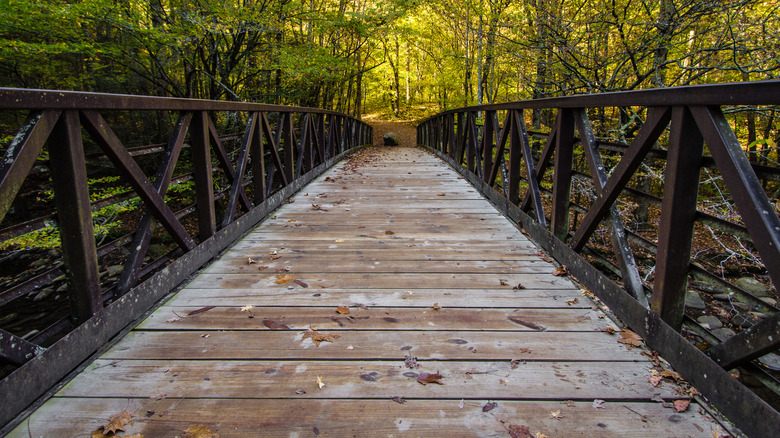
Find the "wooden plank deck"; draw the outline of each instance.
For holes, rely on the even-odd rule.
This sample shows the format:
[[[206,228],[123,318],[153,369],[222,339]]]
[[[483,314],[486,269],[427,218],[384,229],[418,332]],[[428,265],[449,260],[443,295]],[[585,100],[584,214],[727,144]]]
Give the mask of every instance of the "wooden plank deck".
[[[199,425],[224,437],[273,436],[499,436],[640,436],[655,437],[710,436],[718,427],[695,402],[679,414],[669,403],[687,398],[681,387],[667,379],[657,386],[650,384],[653,365],[638,347],[630,350],[601,328],[615,324],[566,277],[553,276],[555,268],[518,230],[440,160],[418,149],[397,148],[364,152],[323,175],[214,263],[68,384],[12,432],[11,437],[87,436],[115,414],[131,409],[134,418],[118,436],[173,437]],[[309,327],[335,338],[317,345],[305,333]],[[442,374],[441,385],[417,383],[422,372]],[[208,310],[188,317],[189,312],[213,306]],[[349,313],[339,313],[339,306],[348,306]],[[527,426],[530,435],[518,432]]]

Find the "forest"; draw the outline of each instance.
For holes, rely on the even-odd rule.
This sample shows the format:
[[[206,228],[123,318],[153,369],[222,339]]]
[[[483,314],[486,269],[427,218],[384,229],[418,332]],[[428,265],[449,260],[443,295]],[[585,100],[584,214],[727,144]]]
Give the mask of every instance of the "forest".
[[[771,79],[780,74],[780,7],[777,2],[762,0],[426,0],[124,0],[1,0],[0,5],[0,86],[248,101],[335,109],[359,117],[368,112],[425,116],[444,109],[476,104],[576,94],[671,86]]]

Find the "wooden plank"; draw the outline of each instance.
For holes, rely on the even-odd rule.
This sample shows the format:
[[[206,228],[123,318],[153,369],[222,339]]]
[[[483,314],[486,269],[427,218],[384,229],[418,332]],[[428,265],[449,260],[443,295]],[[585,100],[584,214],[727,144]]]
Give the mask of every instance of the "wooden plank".
[[[314,348],[310,342],[301,342],[300,331],[195,331],[173,332],[135,331],[127,336],[101,357],[107,360],[187,359],[192,358],[215,360],[307,360],[337,357],[342,360],[404,360],[409,354],[420,360],[437,360],[554,361],[646,361],[639,349],[614,348],[618,337],[601,332],[485,332],[463,331],[346,331],[333,343],[325,342]]]
[[[10,434],[8,438],[26,438],[43,435],[69,437],[84,435],[107,423],[109,417],[127,409],[135,411],[134,423],[126,427],[125,436],[138,433],[146,437],[164,437],[181,436],[186,428],[194,426],[208,426],[223,438],[258,436],[318,436],[469,437],[508,437],[508,424],[525,425],[534,433],[542,433],[550,437],[595,436],[607,438],[633,437],[637,438],[680,437],[712,437],[717,425],[697,414],[700,407],[693,402],[687,412],[677,413],[659,403],[619,402],[602,404],[602,409],[594,410],[589,402],[551,402],[499,401],[493,410],[484,413],[483,408],[490,400],[466,399],[461,409],[459,400],[430,401],[410,399],[401,404],[386,400],[284,400],[184,399],[166,398],[161,400],[116,398],[86,399],[56,398]],[[561,418],[552,418],[551,413],[559,410]]]
[[[539,273],[551,274],[556,268],[551,264],[540,260],[530,260],[452,261],[413,260],[384,260],[364,255],[342,256],[338,258],[323,252],[319,257],[298,255],[281,259],[260,258],[261,263],[248,264],[248,256],[238,254],[230,259],[217,261],[202,272],[213,274],[227,274],[254,273],[264,266],[263,270],[273,272],[278,269],[288,269],[290,274],[320,272],[361,273],[365,272],[398,273],[414,272],[421,273],[511,273],[516,274]]]
[[[574,289],[573,284],[566,278],[540,274],[430,274],[408,273],[404,274],[360,273],[312,273],[299,276],[299,280],[306,282],[311,288],[360,288],[364,289],[389,287],[407,289],[418,288],[465,289],[470,288],[479,289],[499,286],[502,280],[509,285],[523,284],[527,289]],[[293,284],[276,284],[278,274],[209,274],[203,273],[190,282],[190,287],[227,289],[232,288],[276,288],[300,287]]]
[[[321,330],[472,330],[517,331],[540,330],[533,327],[538,326],[547,331],[594,331],[607,324],[597,317],[600,313],[589,308],[533,309],[514,309],[442,308],[438,310],[431,308],[354,308],[349,315],[338,314],[335,307],[301,307],[293,309],[274,307],[253,308],[253,318],[239,307],[216,307],[206,312],[190,317],[182,318],[197,308],[165,306],[155,312],[139,325],[140,330],[251,330],[266,329],[263,320],[272,320],[286,325],[298,331],[314,327]],[[178,322],[166,322],[175,318],[181,318]]]
[[[403,361],[223,361],[201,360],[176,361],[168,360],[110,360],[98,359],[57,393],[61,397],[154,397],[162,393],[172,398],[200,398],[203,393],[212,398],[322,398],[335,399],[378,398],[387,399],[399,395],[410,398],[455,399],[465,398],[520,400],[649,400],[658,395],[667,400],[680,398],[673,383],[655,387],[646,383],[651,376],[649,363],[635,362],[527,362],[513,368],[509,362],[437,361],[419,361],[420,368],[406,369]],[[441,373],[443,385],[417,383],[418,372]],[[315,382],[319,375],[325,384],[321,390]],[[307,391],[298,395],[296,391]]]
[[[468,307],[478,305],[493,308],[591,308],[593,304],[589,300],[581,298],[581,292],[576,289],[552,290],[513,290],[509,287],[498,289],[426,289],[405,290],[401,289],[319,289],[303,288],[266,290],[248,289],[201,289],[186,287],[168,301],[167,306],[200,308],[216,304],[223,306],[243,306],[250,305],[258,307],[276,306],[281,307],[300,307],[303,302],[310,306],[326,306],[353,305],[358,304],[371,307],[404,307],[408,308],[421,307],[430,308],[434,302],[443,307]]]

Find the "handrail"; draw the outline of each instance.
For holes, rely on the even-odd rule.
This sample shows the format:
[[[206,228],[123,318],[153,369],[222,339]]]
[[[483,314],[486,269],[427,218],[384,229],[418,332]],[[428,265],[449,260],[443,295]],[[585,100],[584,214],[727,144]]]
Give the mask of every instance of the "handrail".
[[[250,229],[305,184],[356,148],[372,143],[372,127],[346,114],[320,109],[248,103],[62,91],[0,88],[0,112],[29,111],[27,118],[5,150],[0,166],[0,223],[4,220],[23,184],[46,147],[53,188],[56,217],[61,238],[71,311],[70,325],[67,318],[53,322],[46,336],[69,326],[69,333],[58,341],[39,346],[40,338],[25,339],[0,328],[0,360],[19,367],[0,381],[0,425],[5,424],[139,316],[221,250]],[[98,248],[94,232],[88,180],[90,163],[84,151],[91,140],[103,169],[106,158],[144,206],[135,232]],[[155,157],[157,172],[145,171],[111,126],[106,115],[120,111],[125,120],[138,113],[174,114],[177,119],[161,152],[143,157],[145,169]],[[116,284],[106,286],[98,257],[124,247],[128,252]],[[217,115],[225,112],[244,121],[243,133],[234,140],[236,147],[230,151],[219,132]],[[164,199],[171,184],[181,178],[194,180],[195,196],[192,204],[178,205]],[[176,249],[155,260],[145,262],[157,222],[175,243]],[[55,269],[31,279],[29,290],[59,275]],[[15,298],[28,289],[18,288],[9,299]],[[189,173],[173,172],[185,166]],[[127,193],[116,200],[129,199]],[[156,270],[160,271],[141,281]]]
[[[660,353],[716,406],[750,436],[772,436],[780,426],[780,414],[726,372],[738,366],[752,367],[751,362],[780,348],[780,313],[777,306],[713,275],[690,256],[697,221],[720,230],[746,230],[774,285],[780,284],[780,219],[720,106],[730,105],[780,105],[780,80],[756,82],[682,87],[553,98],[452,109],[427,118],[418,125],[418,144],[438,154],[458,170],[565,267],[578,280],[601,300],[651,347]],[[710,281],[724,292],[738,292],[734,297],[769,315],[725,341],[685,314],[689,276]],[[647,113],[640,129],[622,152],[601,142],[593,132],[607,132],[608,118],[599,118],[600,125],[590,121],[589,109],[632,107]],[[700,169],[707,167],[719,172],[738,209],[743,225],[697,210]],[[656,239],[626,228],[626,218],[618,208],[618,199],[658,199]],[[545,140],[533,144],[529,137],[525,110],[542,110],[555,117]],[[643,165],[663,173],[663,194],[653,195],[639,187],[629,187]],[[641,273],[634,252],[640,249],[655,257],[652,269]],[[680,334],[685,323],[685,334],[698,336],[713,345],[704,354]],[[610,275],[618,274],[622,287],[583,258],[584,253],[608,268]],[[608,236],[603,243],[593,246],[598,229]],[[650,154],[660,144],[666,147],[666,154]],[[603,158],[608,156],[618,163],[609,169]],[[778,381],[764,374],[760,378],[771,385]]]

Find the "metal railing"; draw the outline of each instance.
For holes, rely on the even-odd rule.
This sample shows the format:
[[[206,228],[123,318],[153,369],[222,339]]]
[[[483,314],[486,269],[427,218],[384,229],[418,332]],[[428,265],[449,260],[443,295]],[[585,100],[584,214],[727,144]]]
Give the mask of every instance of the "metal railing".
[[[346,114],[317,109],[230,102],[42,90],[0,89],[0,114],[4,130],[22,114],[25,120],[5,148],[0,168],[0,232],[5,240],[38,230],[55,219],[62,247],[52,251],[63,256],[49,261],[49,266],[19,281],[7,280],[0,294],[0,306],[31,302],[29,295],[59,277],[69,302],[63,315],[29,337],[0,328],[0,363],[5,374],[0,382],[0,425],[8,422],[135,319],[144,313],[183,280],[272,211],[300,188],[355,148],[372,142],[372,127]],[[96,241],[93,211],[135,198],[138,207],[126,217],[135,224],[131,231],[103,245]],[[139,132],[139,119],[151,112],[156,120],[170,120],[168,143],[139,147],[126,147]],[[20,215],[14,204],[28,177],[37,185],[50,185],[53,200]],[[91,199],[90,184],[93,176],[116,175],[126,188],[101,199]],[[166,197],[171,186],[191,181],[190,198]],[[154,240],[169,243],[164,253],[149,257],[149,247]],[[104,257],[124,268],[107,276]],[[218,130],[238,127],[244,133],[223,135]],[[11,265],[12,256],[3,255],[2,262]]]
[[[780,221],[776,202],[778,166],[751,161],[731,125],[738,109],[773,114],[780,101],[780,81],[761,82],[697,86],[553,98],[455,109],[432,116],[419,124],[417,143],[439,154],[476,186],[618,316],[688,379],[703,395],[749,436],[772,436],[780,426],[780,415],[775,408],[744,386],[727,371],[739,368],[740,373],[750,373],[764,384],[769,393],[780,391],[776,374],[764,366],[769,354],[780,348],[780,316],[776,299],[757,297],[691,254],[703,238],[711,235],[715,244],[740,245],[775,288],[780,280]],[[730,337],[695,320],[696,311],[686,310],[686,293],[697,285],[710,300],[719,291],[742,310],[720,316],[741,316],[742,331]],[[738,218],[724,217],[699,201],[700,188],[705,189],[715,179],[718,193],[738,210]],[[626,206],[650,209],[648,224],[638,227]],[[530,120],[548,119],[549,132],[528,132]],[[637,129],[626,134],[628,124]]]

